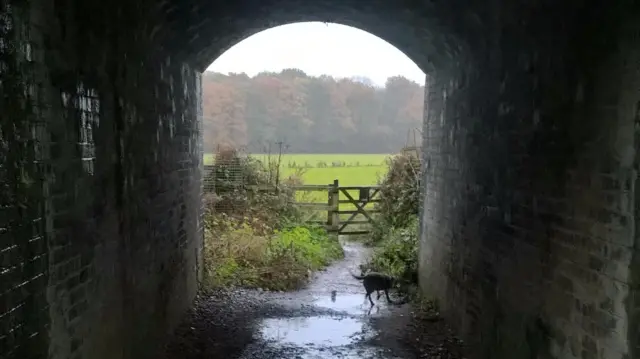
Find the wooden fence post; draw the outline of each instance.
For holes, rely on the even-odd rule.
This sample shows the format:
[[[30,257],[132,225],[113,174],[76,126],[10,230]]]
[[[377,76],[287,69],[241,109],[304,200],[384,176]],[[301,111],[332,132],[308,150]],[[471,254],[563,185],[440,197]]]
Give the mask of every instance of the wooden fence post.
[[[329,188],[327,192],[328,196],[327,203],[327,216],[326,229],[330,232],[333,228],[333,218],[332,213],[333,207],[332,207],[334,191],[333,190],[333,184],[328,184]]]
[[[329,191],[328,202],[329,211],[328,212],[328,226],[330,232],[337,232],[339,228],[340,224],[339,209],[339,183],[338,179],[335,179]]]

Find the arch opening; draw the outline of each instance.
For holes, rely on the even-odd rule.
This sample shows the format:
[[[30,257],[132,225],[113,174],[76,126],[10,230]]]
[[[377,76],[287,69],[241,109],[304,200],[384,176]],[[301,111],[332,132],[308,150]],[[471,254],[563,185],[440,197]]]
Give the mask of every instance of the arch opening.
[[[636,140],[638,87],[637,10],[632,4],[602,7],[578,2],[448,1],[273,0],[224,2],[199,0],[135,1],[62,0],[53,2],[8,0],[2,7],[0,30],[0,102],[5,120],[2,124],[3,154],[12,164],[0,167],[5,190],[18,206],[3,206],[1,242],[4,298],[10,297],[0,314],[0,344],[10,346],[9,355],[25,357],[130,358],[146,358],[189,307],[202,274],[201,219],[202,133],[199,122],[201,72],[210,62],[240,40],[265,28],[300,21],[325,21],[357,27],[384,39],[408,55],[428,76],[425,104],[423,196],[420,251],[422,291],[440,299],[441,309],[478,346],[477,355],[491,358],[536,357],[572,358],[580,355],[606,359],[638,356],[638,264],[636,220]],[[82,122],[82,108],[66,113],[62,93],[77,91],[81,82],[90,95],[77,98],[91,102],[91,121]],[[7,135],[19,127],[19,136]]]
[[[201,3],[176,7],[169,21],[174,24],[168,36],[171,51],[180,54],[197,68],[203,70],[211,63],[234,45],[259,32],[279,26],[290,24],[315,21],[338,24],[353,27],[367,32],[384,40],[404,53],[426,73],[432,72],[436,67],[448,67],[455,57],[467,50],[468,46],[455,35],[455,28],[446,26],[449,14],[437,11],[437,7],[430,3],[416,4],[394,4],[378,2],[363,6],[357,0],[343,1],[324,1],[313,4],[300,4],[294,1],[267,1],[245,9]],[[233,21],[222,23],[211,21],[212,14],[220,18],[234,19]],[[407,11],[413,6],[417,6],[420,12]]]
[[[264,142],[283,142],[288,148],[288,153],[352,153],[396,153],[407,144],[410,131],[417,138],[416,131],[422,126],[424,74],[413,61],[391,44],[365,31],[343,25],[314,22],[307,22],[276,27],[252,36],[236,45],[211,64],[203,76],[203,112],[205,153],[214,153],[213,136],[234,147],[247,149],[250,153],[264,153]],[[318,106],[330,110],[321,117]],[[380,131],[382,137],[376,138],[371,137],[374,131]],[[239,141],[228,130],[245,137]],[[388,135],[389,131],[398,133],[391,140]],[[261,98],[268,93],[270,98]],[[263,101],[277,101],[268,104]]]

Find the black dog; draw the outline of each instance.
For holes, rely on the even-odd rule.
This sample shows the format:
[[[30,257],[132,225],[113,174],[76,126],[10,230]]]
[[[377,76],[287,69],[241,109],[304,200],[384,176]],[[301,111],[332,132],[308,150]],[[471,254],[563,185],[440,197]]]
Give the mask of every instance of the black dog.
[[[388,303],[395,303],[389,298],[388,290],[392,288],[395,281],[393,277],[383,274],[374,272],[370,272],[362,276],[357,276],[351,273],[354,278],[358,280],[362,280],[366,293],[365,298],[368,298],[372,307],[374,303],[371,298],[371,295],[375,290],[378,294],[377,300],[378,298],[379,300],[381,295],[379,291],[384,291]]]

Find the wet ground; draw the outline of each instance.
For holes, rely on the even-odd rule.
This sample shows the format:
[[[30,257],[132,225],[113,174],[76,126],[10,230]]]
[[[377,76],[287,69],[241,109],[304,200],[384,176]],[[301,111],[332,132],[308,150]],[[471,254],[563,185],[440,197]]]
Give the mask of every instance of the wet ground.
[[[187,320],[177,331],[175,339],[168,346],[167,359],[225,358],[252,359],[288,358],[303,359],[337,358],[350,359],[461,358],[459,344],[442,321],[422,321],[409,304],[398,306],[386,303],[384,295],[378,301],[373,294],[375,305],[373,309],[365,298],[362,283],[354,279],[349,272],[359,273],[358,265],[364,262],[369,252],[360,243],[344,243],[345,259],[316,274],[306,289],[288,293],[278,293],[255,290],[236,290],[199,297],[195,307]],[[391,293],[392,299],[399,299]]]

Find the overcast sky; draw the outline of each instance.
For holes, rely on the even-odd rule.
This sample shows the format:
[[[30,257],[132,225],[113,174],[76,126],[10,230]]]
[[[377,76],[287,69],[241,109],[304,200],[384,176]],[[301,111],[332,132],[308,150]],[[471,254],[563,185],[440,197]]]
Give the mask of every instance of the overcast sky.
[[[389,76],[402,75],[422,85],[425,75],[407,56],[387,42],[373,35],[355,28],[336,24],[326,24],[318,22],[308,22],[281,26],[260,32],[235,45],[210,65],[209,70],[223,73],[236,72],[246,72],[250,77],[262,71],[279,71],[285,68],[298,68],[310,75],[316,76],[324,74],[339,77],[366,76],[379,85],[383,85]]]

